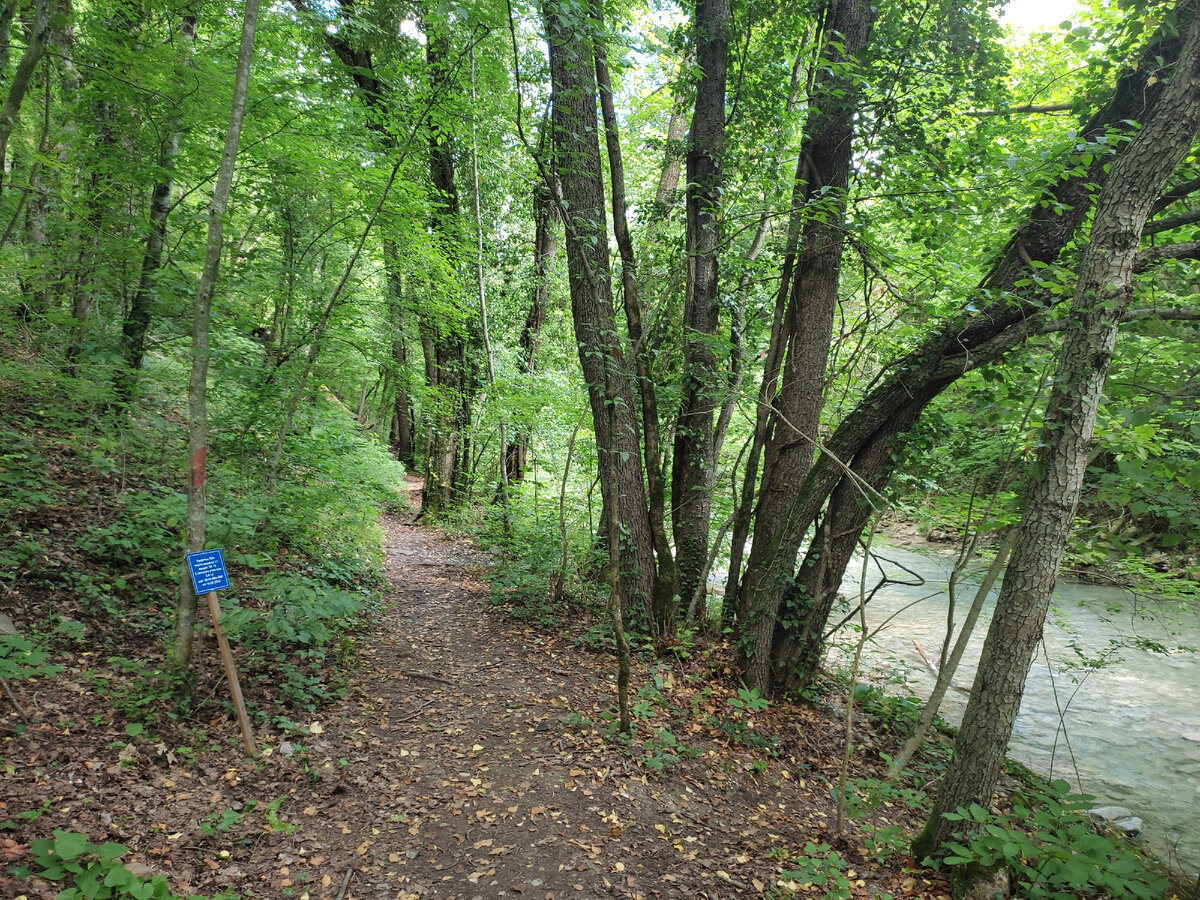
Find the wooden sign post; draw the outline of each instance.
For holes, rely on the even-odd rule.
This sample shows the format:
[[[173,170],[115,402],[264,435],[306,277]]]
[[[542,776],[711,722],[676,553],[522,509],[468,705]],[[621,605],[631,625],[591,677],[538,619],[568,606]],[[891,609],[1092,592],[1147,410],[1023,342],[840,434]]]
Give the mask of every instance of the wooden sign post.
[[[187,554],[187,560],[196,594],[204,596],[208,604],[214,630],[247,754],[255,759],[259,756],[246,709],[232,652],[220,624],[221,613],[217,594],[218,590],[228,589],[230,585],[221,549]]]

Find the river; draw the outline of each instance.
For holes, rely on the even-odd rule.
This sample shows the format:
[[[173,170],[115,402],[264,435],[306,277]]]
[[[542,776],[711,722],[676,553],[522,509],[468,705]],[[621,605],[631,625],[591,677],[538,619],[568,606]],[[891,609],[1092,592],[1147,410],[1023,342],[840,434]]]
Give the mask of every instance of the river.
[[[1121,589],[1064,581],[1058,584],[1041,651],[1032,668],[1010,746],[1010,756],[1044,774],[1069,781],[1073,788],[1096,797],[1096,805],[1124,805],[1144,820],[1143,838],[1156,853],[1193,872],[1200,866],[1200,654],[1179,648],[1200,647],[1200,615],[1133,595]],[[922,586],[889,584],[868,603],[867,623],[872,630],[890,618],[874,637],[868,664],[881,680],[907,679],[907,690],[925,698],[935,682],[912,641],[918,640],[931,660],[936,661],[945,632],[948,597],[946,587],[954,556],[945,551],[915,553],[896,545],[876,545],[890,577],[913,581],[905,568],[925,579]],[[969,688],[994,603],[994,594],[989,600],[953,683]],[[966,706],[967,694],[952,689],[943,704],[942,717],[957,725]],[[846,597],[859,596],[860,558],[850,566],[843,588]],[[960,589],[957,618],[960,623],[975,591],[974,582]],[[1138,639],[1158,642],[1171,652],[1153,652],[1129,643]],[[868,590],[876,581],[878,569],[868,575]],[[904,692],[904,684],[894,683],[888,690]],[[1102,667],[1084,663],[1105,657]]]

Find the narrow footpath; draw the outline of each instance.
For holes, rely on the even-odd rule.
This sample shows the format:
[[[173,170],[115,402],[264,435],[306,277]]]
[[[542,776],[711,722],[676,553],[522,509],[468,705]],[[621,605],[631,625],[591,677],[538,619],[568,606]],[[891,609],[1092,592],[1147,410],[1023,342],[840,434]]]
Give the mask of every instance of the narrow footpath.
[[[244,755],[232,717],[209,703],[209,719],[176,728],[160,696],[133,722],[128,709],[156,684],[150,662],[137,663],[144,678],[132,679],[116,669],[131,660],[101,657],[87,644],[64,653],[61,673],[21,684],[28,724],[13,709],[0,725],[0,897],[53,900],[64,884],[42,878],[33,847],[59,833],[76,854],[83,839],[122,844],[121,864],[177,894],[255,900],[555,900],[825,897],[942,900],[946,883],[905,857],[903,831],[893,828],[894,844],[870,846],[858,824],[837,832],[831,790],[841,766],[844,726],[832,693],[830,706],[774,704],[764,710],[745,705],[725,645],[684,645],[666,659],[638,653],[633,669],[635,740],[624,746],[610,734],[615,657],[578,641],[592,621],[566,622],[558,631],[528,624],[488,601],[485,555],[409,518],[384,519],[388,591],[370,629],[353,637],[355,666],[342,700],[311,714],[290,710],[258,728],[261,758]],[[198,693],[226,696],[210,634],[197,646]],[[857,737],[854,775],[879,777],[878,736],[868,731]],[[917,825],[901,802],[864,813],[876,828]],[[152,661],[161,650],[157,631],[125,649]]]
[[[310,751],[322,778],[295,862],[319,852],[342,876],[329,884],[338,900],[524,898],[716,898],[778,894],[777,862],[766,855],[773,848],[798,848],[830,831],[828,789],[819,773],[811,786],[775,766],[760,773],[751,754],[739,754],[696,734],[695,759],[682,762],[664,777],[656,777],[603,735],[601,714],[613,706],[612,657],[570,644],[566,637],[529,629],[486,603],[485,556],[426,527],[392,518],[386,520],[388,602],[364,648],[360,675]],[[936,896],[929,883],[908,878],[896,896]],[[867,885],[851,866],[848,875],[855,896],[870,896],[881,884]]]
[[[700,785],[682,777],[659,782],[587,725],[568,725],[582,714],[595,722],[613,701],[607,674],[612,660],[519,626],[486,604],[486,588],[479,580],[486,558],[430,529],[392,518],[386,521],[387,575],[391,591],[345,703],[309,752],[326,755],[340,774],[326,781],[312,846],[338,850],[345,866],[346,900],[525,897],[547,900],[576,897],[720,897],[755,891],[756,876],[733,874],[751,861],[733,846],[792,824],[784,809],[735,784]]]

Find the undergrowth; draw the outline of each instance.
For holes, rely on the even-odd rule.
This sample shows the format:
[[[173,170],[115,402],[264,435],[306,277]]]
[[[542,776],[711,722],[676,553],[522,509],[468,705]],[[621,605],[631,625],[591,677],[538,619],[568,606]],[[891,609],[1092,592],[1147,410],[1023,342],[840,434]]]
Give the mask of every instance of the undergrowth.
[[[102,687],[122,714],[147,720],[193,714],[186,683],[168,683],[161,666],[181,567],[185,505],[186,441],[183,361],[162,358],[148,365],[136,407],[116,404],[106,384],[0,362],[0,381],[5,387],[0,424],[0,576],[11,599],[0,603],[21,633],[0,647],[0,665],[10,679],[37,672],[37,666],[86,644],[96,660],[110,660]],[[383,569],[379,510],[401,508],[403,470],[377,442],[320,392],[299,408],[282,457],[275,492],[267,490],[265,464],[279,424],[280,408],[263,403],[261,387],[241,385],[212,397],[206,546],[223,548],[233,587],[222,595],[226,630],[238,650],[248,700],[261,718],[271,716],[273,707],[312,708],[337,695],[359,621],[377,609]]]

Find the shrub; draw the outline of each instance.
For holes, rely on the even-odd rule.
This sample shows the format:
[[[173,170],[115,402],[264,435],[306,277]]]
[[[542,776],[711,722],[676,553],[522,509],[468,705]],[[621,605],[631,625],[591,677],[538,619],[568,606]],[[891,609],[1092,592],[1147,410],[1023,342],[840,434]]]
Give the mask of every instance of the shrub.
[[[1095,823],[1083,813],[1095,798],[1070,794],[1067,782],[1056,781],[1042,789],[1028,789],[1014,794],[1011,811],[996,815],[977,804],[944,815],[947,820],[965,823],[960,842],[949,843],[950,854],[943,861],[952,867],[977,866],[986,869],[1001,865],[1007,868],[1020,896],[1042,900],[1069,900],[1080,897],[1104,896],[1152,900],[1163,897],[1169,882],[1149,865],[1143,855],[1125,839],[1098,832]]]

